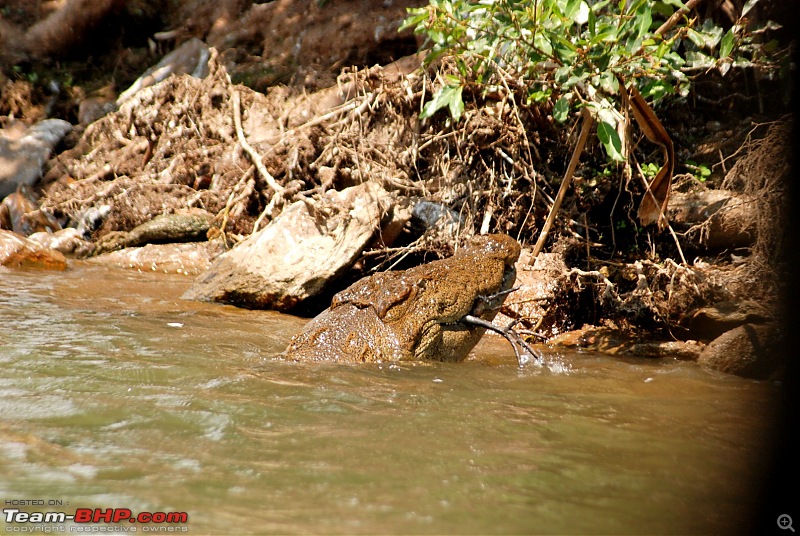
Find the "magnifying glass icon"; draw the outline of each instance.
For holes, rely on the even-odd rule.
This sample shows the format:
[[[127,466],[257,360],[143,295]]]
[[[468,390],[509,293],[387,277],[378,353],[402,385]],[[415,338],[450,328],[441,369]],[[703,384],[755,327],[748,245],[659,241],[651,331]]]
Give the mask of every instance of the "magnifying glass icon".
[[[794,534],[795,530],[792,525],[793,522],[791,517],[786,514],[782,514],[777,518],[777,522],[778,526],[782,529],[786,529],[791,530]]]

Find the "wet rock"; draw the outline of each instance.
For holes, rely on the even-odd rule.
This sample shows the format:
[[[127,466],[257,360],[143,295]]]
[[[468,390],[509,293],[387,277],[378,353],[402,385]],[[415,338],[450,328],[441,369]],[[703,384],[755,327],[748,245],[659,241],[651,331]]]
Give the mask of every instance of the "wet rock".
[[[378,273],[360,280],[335,296],[330,307],[306,325],[302,332],[293,338],[283,357],[294,360],[353,362],[392,361],[413,359],[447,361],[462,361],[483,335],[484,329],[464,322],[465,315],[474,315],[491,322],[504,300],[516,277],[515,266],[520,250],[519,244],[512,238],[505,235],[480,235],[473,238],[449,258],[422,265],[403,271]]]
[[[84,256],[90,252],[93,248],[91,242],[84,240],[82,235],[76,228],[67,228],[52,232],[38,232],[31,235],[28,238],[40,244],[44,247],[58,251],[65,255],[74,255],[80,257]]]
[[[290,310],[301,302],[319,293],[353,265],[363,250],[370,242],[394,203],[393,196],[376,183],[367,182],[341,191],[328,191],[321,200],[315,203],[298,201],[285,208],[282,213],[263,229],[252,235],[216,260],[211,268],[196,281],[183,298],[224,302],[251,308],[269,308],[285,311]]]
[[[0,229],[0,265],[8,267],[27,267],[56,270],[65,270],[67,266],[66,258],[60,252],[47,248],[36,242],[14,232]]]
[[[567,348],[582,349],[622,357],[669,358],[692,361],[696,361],[704,350],[705,346],[697,341],[661,341],[643,340],[639,337],[626,331],[605,327],[585,326],[580,329],[562,333],[548,340],[548,344]]]
[[[213,220],[213,216],[207,212],[199,209],[195,209],[176,213],[160,215],[152,220],[136,227],[129,232],[119,231],[110,232],[102,237],[97,243],[93,254],[97,255],[129,247],[133,247],[151,243],[168,243],[196,241],[205,238]]]
[[[120,251],[115,251],[87,259],[88,263],[110,266],[144,272],[154,272],[179,274],[196,276],[209,269],[213,259],[224,251],[224,246],[221,241],[179,243],[165,244],[149,244],[142,247],[130,247]]]
[[[32,185],[41,177],[43,164],[47,161],[56,145],[71,131],[72,125],[66,121],[58,119],[45,119],[29,128],[17,127],[0,131],[0,199],[16,191],[19,185]]]
[[[780,367],[781,363],[779,350],[780,332],[776,324],[765,324],[761,325],[745,324],[723,334],[710,343],[698,358],[698,363],[708,368],[748,378],[761,379],[768,379],[780,374]]]
[[[514,319],[523,318],[534,324],[542,319],[547,313],[551,316],[558,314],[558,308],[553,305],[556,295],[564,284],[564,275],[568,271],[563,256],[559,253],[540,253],[531,266],[531,251],[526,249],[522,253],[517,264],[517,280],[515,286],[519,287],[509,298],[504,308],[509,314],[500,313],[497,321],[502,325],[508,324]]]
[[[154,85],[172,75],[189,74],[197,78],[205,78],[209,73],[208,61],[210,56],[210,51],[204,42],[196,38],[192,38],[185,42],[163,58],[159,63],[148,69],[125,91],[118,98],[115,105],[119,106],[131,98],[142,89]]]
[[[29,186],[23,184],[18,187],[17,191],[5,197],[0,204],[0,228],[14,231],[24,236],[29,236],[34,233],[41,232],[52,232],[62,228],[59,224],[48,212],[40,209],[35,195]]]
[[[727,331],[742,325],[749,323],[757,324],[767,322],[772,316],[764,307],[757,303],[749,300],[739,302],[727,301],[719,303],[693,311],[681,324],[686,328],[690,338],[707,341],[715,339]]]

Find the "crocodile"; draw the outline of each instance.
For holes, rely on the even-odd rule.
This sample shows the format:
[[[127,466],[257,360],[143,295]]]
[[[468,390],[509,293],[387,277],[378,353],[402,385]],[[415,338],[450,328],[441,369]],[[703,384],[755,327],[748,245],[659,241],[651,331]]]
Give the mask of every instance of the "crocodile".
[[[333,297],[330,307],[309,322],[300,333],[294,336],[281,356],[285,359],[294,361],[363,362],[423,360],[462,362],[486,331],[469,319],[479,318],[491,322],[516,280],[515,264],[520,254],[520,244],[508,235],[490,234],[473,237],[451,257],[400,271],[382,272],[363,278]]]

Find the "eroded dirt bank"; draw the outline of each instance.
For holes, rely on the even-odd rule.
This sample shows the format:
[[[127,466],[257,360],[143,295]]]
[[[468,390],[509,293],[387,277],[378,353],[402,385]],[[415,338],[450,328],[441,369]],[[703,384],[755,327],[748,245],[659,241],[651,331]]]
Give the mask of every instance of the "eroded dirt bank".
[[[87,3],[75,0],[60,7],[50,3],[5,2],[0,37],[3,73],[0,109],[8,129],[29,126],[56,116],[73,124],[73,130],[51,152],[36,186],[42,211],[63,227],[81,229],[88,246],[73,249],[79,256],[134,245],[129,233],[160,216],[191,212],[210,222],[206,236],[219,242],[219,253],[269,225],[292,203],[303,203],[321,222],[329,216],[320,204],[325,194],[374,180],[392,197],[392,212],[380,220],[381,231],[343,276],[300,310],[309,315],[319,310],[336,290],[371,271],[408,266],[450,254],[461,239],[473,233],[502,232],[532,246],[550,210],[578,134],[578,119],[559,125],[546,104],[510,105],[525,100],[519,89],[466,95],[465,117],[455,126],[443,115],[421,120],[418,112],[452,67],[446,61],[423,69],[414,36],[395,32],[409,7],[423,2],[204,2],[108,1]],[[541,257],[524,256],[518,269],[521,288],[501,312],[521,329],[551,337],[575,329],[585,330],[568,344],[620,347],[613,339],[633,332],[664,340],[701,341],[671,351],[697,359],[705,344],[743,324],[771,325],[782,289],[780,273],[789,130],[778,89],[748,85],[747,74],[724,77],[711,73],[697,79],[695,100],[657,110],[675,142],[678,164],[669,208],[670,230],[641,226],[635,216],[644,188],[607,165],[600,146],[589,144]],[[193,37],[208,48],[207,76],[175,75],[120,102],[117,98],[149,67]],[[659,148],[642,139],[637,149],[642,161],[659,161]],[[719,98],[733,90],[741,99]],[[93,105],[101,112],[81,116]],[[756,375],[768,376],[775,371],[768,367]]]

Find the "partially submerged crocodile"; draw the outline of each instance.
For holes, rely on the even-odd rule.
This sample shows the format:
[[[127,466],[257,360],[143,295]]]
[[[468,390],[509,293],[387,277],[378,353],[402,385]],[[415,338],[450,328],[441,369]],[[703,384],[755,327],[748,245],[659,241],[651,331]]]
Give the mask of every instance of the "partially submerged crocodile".
[[[360,280],[334,296],[330,307],[308,323],[302,331],[292,339],[282,357],[293,360],[348,362],[393,361],[414,359],[458,362],[463,360],[484,334],[485,328],[477,325],[475,319],[491,322],[516,279],[515,263],[520,255],[520,244],[510,236],[495,234],[475,236],[451,257],[402,271],[378,273]]]

